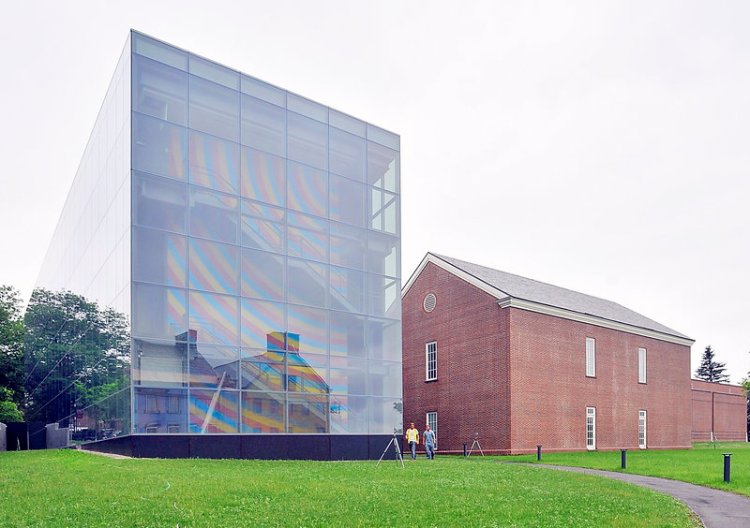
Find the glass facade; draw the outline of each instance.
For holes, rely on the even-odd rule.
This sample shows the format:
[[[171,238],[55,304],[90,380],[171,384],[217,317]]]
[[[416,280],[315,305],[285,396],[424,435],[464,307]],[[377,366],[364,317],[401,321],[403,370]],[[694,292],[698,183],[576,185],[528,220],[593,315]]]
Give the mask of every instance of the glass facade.
[[[118,431],[140,434],[303,433],[391,434],[401,426],[400,199],[399,137],[352,117],[133,31],[112,86],[126,85],[117,94],[118,125],[103,108],[106,130],[118,129],[122,160],[118,158],[115,206],[101,211],[113,238],[103,238],[104,249],[83,239],[81,251],[69,251],[70,232],[57,232],[52,248],[70,263],[45,265],[59,281],[44,287],[79,291],[124,314],[130,323],[128,410]],[[73,260],[92,251],[86,266],[104,265],[106,296],[93,287],[77,289],[97,272]],[[69,199],[65,209],[83,225],[93,220]],[[71,195],[90,188],[78,177]],[[109,244],[117,261],[107,265]],[[91,157],[109,159],[105,152]]]

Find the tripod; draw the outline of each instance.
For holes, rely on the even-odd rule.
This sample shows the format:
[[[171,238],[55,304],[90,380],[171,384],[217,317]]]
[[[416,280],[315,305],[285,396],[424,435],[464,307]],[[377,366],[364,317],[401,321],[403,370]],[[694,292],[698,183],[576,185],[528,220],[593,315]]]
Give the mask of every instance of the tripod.
[[[481,446],[478,439],[478,433],[477,433],[473,442],[468,452],[467,456],[470,456],[475,447],[477,448],[482,456],[484,456]]]
[[[397,437],[395,431],[393,435],[388,444],[385,448],[376,466],[377,467],[384,457],[389,448],[393,445],[394,447],[397,459],[399,460],[402,468],[405,468],[403,458]]]

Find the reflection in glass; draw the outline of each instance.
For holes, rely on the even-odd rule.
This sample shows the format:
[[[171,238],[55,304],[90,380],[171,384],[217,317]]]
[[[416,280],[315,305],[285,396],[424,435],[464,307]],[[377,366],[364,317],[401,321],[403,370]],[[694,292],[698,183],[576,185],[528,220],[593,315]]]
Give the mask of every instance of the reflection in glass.
[[[400,293],[400,280],[376,275],[368,275],[368,313],[375,316],[382,316],[395,319],[400,319],[401,314]]]
[[[330,395],[330,427],[331,433],[348,434],[368,434],[368,403],[369,399],[363,396],[348,396],[336,394]]]
[[[402,390],[402,369],[400,361],[370,361],[368,371],[369,385],[367,389],[368,394],[374,396],[381,396],[400,397]]]
[[[286,91],[276,87],[258,79],[245,75],[241,75],[241,89],[242,93],[255,97],[282,107],[286,107]],[[243,115],[246,109],[243,106]]]
[[[288,397],[288,416],[289,426],[288,428],[290,433],[324,433],[328,432],[328,397],[323,395],[312,395],[294,394],[290,393]]]
[[[147,339],[134,339],[134,357],[133,381],[135,385],[141,385],[153,387],[181,387],[187,384],[187,362],[186,343],[175,339],[171,341]]]
[[[377,188],[397,193],[399,192],[399,153],[396,151],[375,143],[369,142],[367,149],[367,174],[369,184]]]
[[[295,210],[324,217],[328,214],[328,178],[327,173],[298,163],[289,162],[287,169],[287,197],[288,207]]]
[[[373,359],[382,359],[394,361],[401,361],[401,321],[369,318],[367,326],[367,346],[369,357]]]
[[[370,227],[374,229],[394,234],[398,234],[398,212],[399,208],[397,195],[375,189],[370,189]]]
[[[326,369],[327,357],[310,355],[302,356],[298,353],[289,353],[287,356],[287,389],[291,392],[300,392],[324,394],[328,393],[329,389],[326,378]]]
[[[330,389],[332,393],[341,394],[350,394],[367,395],[367,363],[363,360],[353,360],[349,359],[345,364],[337,365],[332,360],[330,375]],[[335,358],[339,360],[344,358]]]
[[[378,274],[393,277],[400,277],[400,256],[399,251],[400,247],[398,238],[387,234],[369,231],[367,235],[367,250],[366,254],[367,262],[367,271]]]
[[[189,127],[194,129],[237,142],[239,141],[239,92],[204,79],[189,75]]]
[[[300,306],[288,305],[288,321],[287,328],[290,333],[299,335],[299,351],[305,357],[310,354],[320,354],[324,356],[327,354],[328,324],[328,311]]]
[[[365,288],[365,273],[355,270],[330,266],[330,290],[331,308],[344,311],[351,313],[359,313],[364,312]]]
[[[271,357],[257,356],[241,362],[241,387],[248,390],[269,391],[284,391],[285,369],[283,354],[275,353],[272,356],[281,356],[282,363],[270,361],[276,357]],[[271,356],[270,352],[264,356]]]
[[[403,431],[402,398],[370,398],[370,411],[369,434],[401,434]]]
[[[227,195],[192,189],[190,195],[190,234],[204,238],[208,238],[224,242],[237,243],[237,227],[239,219],[238,210],[238,199]]]
[[[284,301],[284,276],[285,262],[282,256],[264,252],[251,250],[243,250],[241,260],[241,292],[243,296],[264,299],[280,301]]]
[[[187,432],[187,391],[183,389],[145,388],[136,387],[134,396],[135,432],[150,434],[171,434]]]
[[[191,239],[189,256],[190,260],[190,288],[223,293],[238,294],[238,247],[206,241]]]
[[[186,179],[187,132],[185,128],[134,112],[132,122],[132,165],[133,169],[178,179]]]
[[[340,356],[361,357],[365,357],[365,317],[343,312],[331,312],[330,329],[330,350],[331,356]]]
[[[271,348],[268,338],[274,332],[278,332],[283,330],[285,326],[284,319],[284,306],[281,304],[242,298],[241,305],[242,346],[247,348],[262,349]]]
[[[263,392],[242,392],[242,433],[281,433],[285,432],[284,414],[285,404],[285,393]]]
[[[239,379],[238,364],[238,349],[230,347],[219,347],[202,344],[198,345],[194,342],[187,343],[189,362],[189,381],[191,387],[203,387],[224,389],[229,388],[237,388]]]
[[[133,60],[133,110],[181,125],[187,125],[187,74],[183,71],[176,69],[146,58],[135,56]]]
[[[327,171],[328,165],[328,125],[292,112],[287,112],[287,158]]]
[[[326,306],[328,286],[328,271],[326,266],[308,261],[289,258],[287,270],[288,274],[288,301],[301,304],[322,307]]]
[[[332,127],[329,132],[330,136],[330,171],[339,175],[359,181],[364,181],[365,175],[366,141],[360,137],[342,131]]]
[[[239,146],[234,143],[196,132],[190,130],[189,139],[189,163],[190,183],[218,190],[235,194],[239,192]]]
[[[284,227],[283,223],[284,217],[284,210],[249,201],[243,200],[242,205],[241,234],[241,242],[243,246],[279,253],[283,253],[285,245]]]
[[[133,220],[136,224],[184,233],[186,229],[187,207],[187,185],[167,179],[152,176],[141,173],[133,172]]]
[[[206,343],[224,345],[238,345],[238,298],[230,296],[189,291],[190,314],[189,319],[191,331],[197,331],[197,343]]]
[[[331,175],[329,195],[330,199],[330,219],[358,226],[364,226],[364,220],[365,186],[359,183],[333,175]]]
[[[287,247],[289,255],[322,262],[328,262],[328,224],[325,220],[311,216],[290,212],[287,217]]]
[[[199,434],[212,433],[237,433],[239,429],[239,392],[232,390],[191,390],[189,401],[189,420],[190,432]]]
[[[187,329],[187,307],[185,291],[180,289],[163,287],[151,285],[134,283],[133,290],[133,335],[139,337],[151,337],[172,340],[178,335],[184,333]]]
[[[285,205],[285,163],[283,158],[264,153],[253,149],[243,148],[241,162],[241,184],[242,196],[263,202],[281,206]]]
[[[286,156],[286,111],[282,108],[250,96],[242,95],[242,111],[241,134],[242,144],[279,156]]]
[[[330,227],[330,258],[331,264],[362,270],[365,269],[364,260],[366,252],[366,243],[368,232],[364,230],[339,224],[332,223]]]
[[[239,73],[219,64],[194,55],[190,55],[189,60],[189,71],[192,74],[225,86],[234,90],[239,90]]]
[[[187,264],[186,253],[187,243],[185,237],[151,229],[139,228],[134,228],[132,243],[132,266],[133,280],[182,287],[186,286],[186,270]]]

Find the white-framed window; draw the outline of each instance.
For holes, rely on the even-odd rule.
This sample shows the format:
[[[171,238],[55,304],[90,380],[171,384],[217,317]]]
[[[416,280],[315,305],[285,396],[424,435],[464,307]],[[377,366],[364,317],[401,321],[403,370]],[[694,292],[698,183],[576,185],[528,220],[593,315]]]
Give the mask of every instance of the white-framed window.
[[[647,449],[647,410],[639,410],[638,431],[638,444],[640,449]]]
[[[586,446],[588,450],[596,450],[596,409],[593,407],[586,407]]]
[[[596,367],[595,369],[596,357],[596,342],[594,338],[586,338],[586,377],[595,377]]]
[[[638,379],[639,383],[645,384],[647,381],[647,376],[646,372],[647,364],[647,350],[644,348],[638,348]]]
[[[426,382],[427,381],[437,380],[437,342],[434,341],[426,344],[425,349]]]
[[[437,446],[438,430],[438,413],[435,411],[431,412],[427,412],[425,421],[427,425],[429,425],[431,429],[435,435],[435,446]]]

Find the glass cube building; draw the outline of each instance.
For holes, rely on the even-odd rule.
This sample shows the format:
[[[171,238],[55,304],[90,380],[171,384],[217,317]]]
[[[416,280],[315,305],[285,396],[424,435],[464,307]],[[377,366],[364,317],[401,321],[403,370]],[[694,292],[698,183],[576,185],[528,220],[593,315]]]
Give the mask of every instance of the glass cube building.
[[[401,428],[400,187],[399,135],[132,30],[102,106],[36,285],[50,291],[68,291],[124,315],[129,329],[128,385],[120,392],[107,435],[343,434],[390,435]],[[81,410],[80,404],[69,414],[81,423],[102,401]],[[101,427],[102,423],[88,418],[88,427]]]

